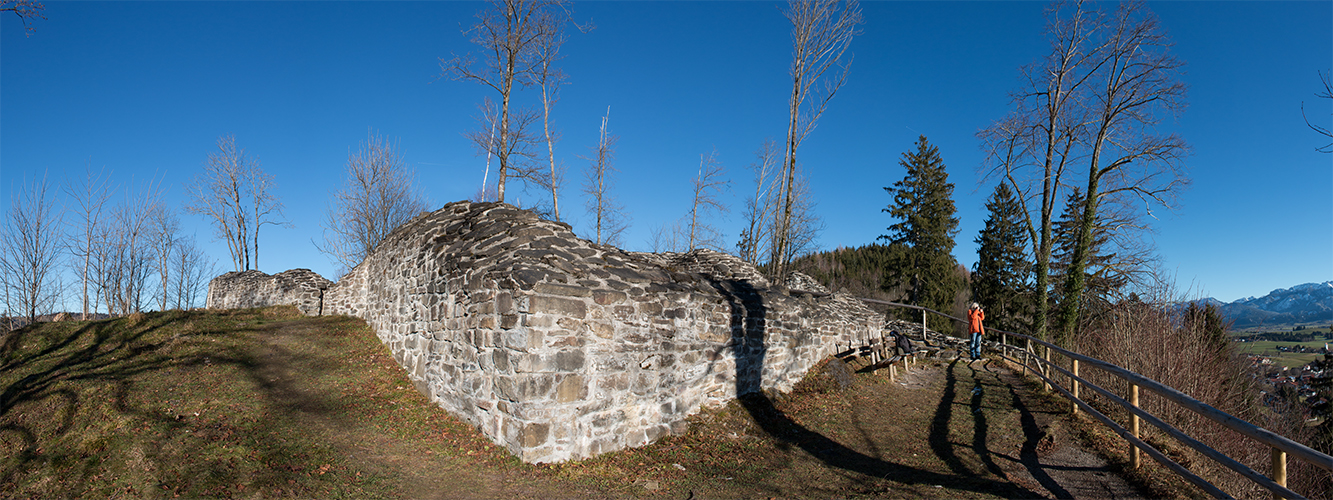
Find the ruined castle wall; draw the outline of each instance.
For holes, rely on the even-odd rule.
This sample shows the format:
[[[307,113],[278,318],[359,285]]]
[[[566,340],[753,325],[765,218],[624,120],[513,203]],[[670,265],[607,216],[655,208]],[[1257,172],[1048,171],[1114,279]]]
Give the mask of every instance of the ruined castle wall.
[[[210,281],[206,307],[222,309],[265,307],[275,305],[294,305],[305,315],[320,315],[323,291],[334,283],[307,269],[293,269],[271,276],[257,270],[250,270],[242,272],[230,272],[217,277]]]
[[[577,239],[568,227],[503,204],[457,202],[397,229],[360,265],[324,294],[324,314],[346,314],[364,318],[403,366],[419,390],[451,412],[470,421],[526,462],[549,462],[590,457],[603,452],[645,444],[668,433],[684,431],[685,417],[704,406],[725,403],[740,394],[766,389],[789,390],[816,361],[853,341],[880,335],[881,318],[857,302],[837,295],[790,294],[770,287],[748,264],[716,252],[698,251],[682,254],[635,254]]]

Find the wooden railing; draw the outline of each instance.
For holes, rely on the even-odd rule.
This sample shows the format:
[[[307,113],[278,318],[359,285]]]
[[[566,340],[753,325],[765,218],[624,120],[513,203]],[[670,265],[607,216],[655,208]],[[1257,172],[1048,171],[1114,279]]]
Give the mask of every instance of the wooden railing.
[[[1054,388],[1073,402],[1072,412],[1085,411],[1131,444],[1131,462],[1134,469],[1141,465],[1140,451],[1147,454],[1175,473],[1216,498],[1232,497],[1141,439],[1140,421],[1147,422],[1186,446],[1272,492],[1274,498],[1303,499],[1301,495],[1287,488],[1287,458],[1294,457],[1326,471],[1333,471],[1333,457],[1243,420],[1195,399],[1173,388],[1108,362],[1073,352],[1028,335],[987,328],[988,333],[1000,333],[999,350],[1002,358],[1021,366],[1025,374],[1029,371],[1042,380],[1048,390]],[[1271,477],[1263,475],[1244,464],[1210,447],[1139,407],[1140,389],[1146,389],[1177,405],[1271,448]],[[1085,387],[1125,409],[1130,415],[1129,429],[1124,427],[1092,406],[1080,396]],[[1090,382],[1079,373],[1083,368],[1094,368],[1126,381],[1129,386],[1128,394],[1124,397]],[[865,302],[922,311],[924,327],[926,312],[962,322],[966,320],[919,306],[862,298]],[[1070,370],[1052,361],[1052,353],[1070,359]],[[1052,371],[1062,374],[1069,387],[1060,386]],[[1010,338],[1023,341],[1024,347],[1010,344]]]

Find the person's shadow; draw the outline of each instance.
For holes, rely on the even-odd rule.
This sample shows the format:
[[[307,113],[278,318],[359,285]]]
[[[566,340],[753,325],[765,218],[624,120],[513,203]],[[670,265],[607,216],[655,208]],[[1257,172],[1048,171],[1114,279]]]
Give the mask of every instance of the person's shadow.
[[[886,479],[900,483],[941,485],[948,484],[952,488],[1014,498],[1031,498],[1041,496],[1034,492],[1010,483],[980,477],[943,474],[894,463],[879,456],[869,456],[801,425],[783,413],[763,391],[764,366],[770,340],[768,336],[769,313],[763,294],[747,281],[731,280],[715,281],[711,283],[728,301],[731,311],[731,345],[735,358],[735,383],[737,399],[761,429],[775,439],[785,444],[799,448],[829,466],[869,477]]]

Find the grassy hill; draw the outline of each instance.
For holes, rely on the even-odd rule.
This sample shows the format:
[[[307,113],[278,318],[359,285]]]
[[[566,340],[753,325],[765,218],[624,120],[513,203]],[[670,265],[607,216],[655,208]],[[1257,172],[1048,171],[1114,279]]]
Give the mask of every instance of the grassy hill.
[[[301,318],[291,307],[258,310],[169,312],[98,321],[46,323],[3,334],[0,355],[0,496],[19,498],[164,497],[439,498],[584,498],[641,496],[683,498],[693,494],[712,498],[905,496],[939,498],[986,498],[1047,495],[1051,488],[1076,488],[1077,482],[1057,483],[1057,471],[1040,464],[1047,423],[1059,420],[1066,405],[1001,380],[1005,372],[963,363],[936,362],[915,370],[910,380],[888,381],[885,371],[844,375],[845,388],[822,369],[806,379],[792,395],[751,397],[693,417],[689,432],[646,446],[568,464],[523,465],[467,424],[444,412],[416,391],[385,348],[361,320],[342,317]]]

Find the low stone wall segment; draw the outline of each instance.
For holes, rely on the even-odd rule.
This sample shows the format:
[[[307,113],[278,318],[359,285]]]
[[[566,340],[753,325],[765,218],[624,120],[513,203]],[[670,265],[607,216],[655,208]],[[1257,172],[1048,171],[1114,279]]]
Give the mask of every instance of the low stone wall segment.
[[[505,204],[456,202],[399,227],[364,261],[322,294],[322,311],[305,314],[343,314],[364,318],[406,370],[416,387],[447,410],[477,425],[485,434],[526,462],[550,462],[591,457],[600,453],[645,444],[667,434],[684,430],[686,417],[702,407],[722,404],[742,394],[763,389],[789,390],[813,364],[843,346],[881,335],[882,317],[854,299],[818,290],[813,294],[772,287],[752,266],[734,257],[706,250],[671,255],[632,253],[577,238],[565,224],[548,221]],[[218,307],[253,307],[258,300],[240,298],[246,286],[260,286],[261,281],[219,277]],[[210,307],[214,307],[214,292],[210,286]]]
[[[332,282],[308,269],[294,269],[273,275],[269,275],[257,270],[249,270],[241,272],[229,272],[217,277],[210,281],[206,303],[206,307],[212,309],[229,309],[266,307],[276,305],[294,305],[305,315],[321,315],[323,291],[333,286]]]

